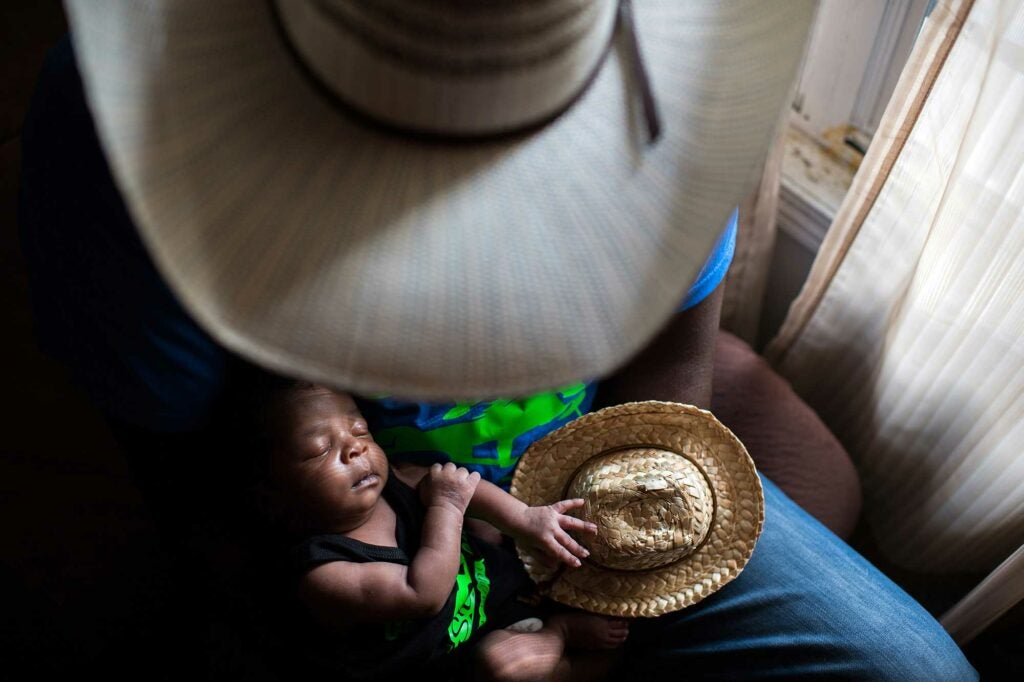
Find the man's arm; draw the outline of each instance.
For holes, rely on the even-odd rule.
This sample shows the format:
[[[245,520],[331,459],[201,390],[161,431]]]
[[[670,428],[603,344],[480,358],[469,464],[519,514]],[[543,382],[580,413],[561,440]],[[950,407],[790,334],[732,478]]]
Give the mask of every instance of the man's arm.
[[[686,403],[705,409],[710,408],[714,351],[723,299],[724,285],[720,284],[701,302],[689,309],[676,313],[658,335],[638,355],[598,385],[595,408],[635,401],[656,400]]]

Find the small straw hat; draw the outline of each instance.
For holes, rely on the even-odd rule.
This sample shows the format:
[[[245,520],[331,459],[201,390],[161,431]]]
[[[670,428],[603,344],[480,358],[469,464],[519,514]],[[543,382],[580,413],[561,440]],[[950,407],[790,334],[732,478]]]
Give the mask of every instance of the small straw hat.
[[[672,314],[707,258],[733,209],[752,188],[797,71],[815,6],[814,0],[705,2],[649,0],[66,0],[72,38],[87,97],[110,167],[155,264],[183,306],[217,341],[246,358],[283,374],[366,393],[441,400],[516,396],[605,375],[641,348]]]
[[[519,552],[530,575],[555,601],[601,614],[628,617],[654,617],[693,605],[739,576],[750,557],[764,522],[764,501],[760,481],[748,453],[736,436],[709,412],[689,405],[651,401],[617,405],[583,416],[533,444],[520,460],[511,488],[512,494],[530,505],[546,505],[562,499],[583,498],[586,504],[577,514],[599,526],[597,536],[576,538],[591,551],[581,568],[564,570],[546,567],[524,551]]]

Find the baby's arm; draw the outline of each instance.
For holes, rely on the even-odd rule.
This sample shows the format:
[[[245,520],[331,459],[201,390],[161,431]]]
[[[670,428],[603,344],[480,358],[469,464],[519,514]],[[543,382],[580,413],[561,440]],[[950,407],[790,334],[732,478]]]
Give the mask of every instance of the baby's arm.
[[[549,565],[560,562],[575,567],[582,565],[580,560],[588,556],[589,552],[575,541],[567,532],[572,530],[594,534],[597,530],[596,525],[564,513],[585,504],[582,499],[562,500],[549,505],[532,507],[527,505],[502,489],[486,481],[481,481],[476,490],[467,510],[468,515],[485,520],[516,540],[519,546]]]
[[[427,472],[420,484],[420,491],[426,510],[420,548],[408,566],[384,562],[358,563],[339,561],[322,564],[305,575],[300,584],[300,596],[316,617],[327,624],[343,628],[360,621],[383,621],[432,616],[442,609],[449,596],[459,568],[462,523],[466,507],[479,481],[479,474],[460,469],[449,463],[443,466],[437,464]]]
[[[466,510],[469,516],[484,520],[516,540],[520,546],[547,564],[562,562],[575,567],[580,565],[580,561],[590,553],[567,534],[571,530],[595,534],[598,528],[593,524],[565,514],[569,510],[583,506],[583,499],[563,500],[546,506],[530,507],[492,483],[481,479]],[[415,486],[420,477],[427,471],[424,467],[407,464],[395,465],[397,474],[410,485]]]

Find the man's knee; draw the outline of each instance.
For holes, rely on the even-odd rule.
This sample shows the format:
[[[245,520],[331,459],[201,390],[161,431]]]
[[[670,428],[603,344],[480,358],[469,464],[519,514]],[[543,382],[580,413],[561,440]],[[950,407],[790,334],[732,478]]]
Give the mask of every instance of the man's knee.
[[[928,616],[927,620],[923,617],[916,622],[897,617],[882,623],[875,623],[872,628],[852,629],[842,659],[855,662],[858,678],[875,680],[928,681],[956,682],[977,680],[979,676],[961,650],[940,625]]]

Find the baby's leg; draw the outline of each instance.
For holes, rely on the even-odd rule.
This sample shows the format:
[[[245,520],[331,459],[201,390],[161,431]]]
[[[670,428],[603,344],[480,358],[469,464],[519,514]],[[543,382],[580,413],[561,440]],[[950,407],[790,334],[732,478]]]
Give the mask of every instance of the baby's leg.
[[[480,679],[490,682],[526,682],[568,679],[568,663],[564,660],[565,642],[564,634],[560,628],[545,627],[536,632],[520,632],[504,629],[491,632],[480,641],[476,649]]]
[[[536,680],[582,680],[603,679],[611,664],[611,658],[587,656],[575,660],[566,655],[566,647],[609,650],[621,646],[628,634],[628,628],[625,621],[611,619],[583,612],[563,612],[552,615],[538,632],[516,632],[506,629],[489,633],[478,645],[477,654],[483,679],[504,682],[526,682]]]

